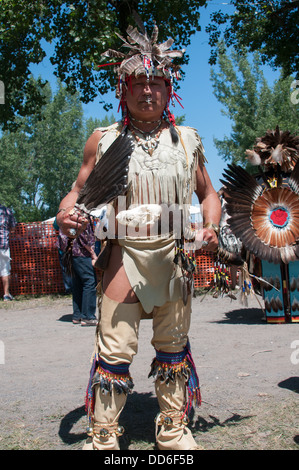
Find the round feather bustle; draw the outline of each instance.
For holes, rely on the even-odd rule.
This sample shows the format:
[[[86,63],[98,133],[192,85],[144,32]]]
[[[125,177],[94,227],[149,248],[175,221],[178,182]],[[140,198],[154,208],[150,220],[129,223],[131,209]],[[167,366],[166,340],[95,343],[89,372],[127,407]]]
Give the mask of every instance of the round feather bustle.
[[[258,238],[263,242],[268,245],[279,248],[294,244],[299,236],[299,197],[289,189],[285,188],[273,188],[275,189],[265,191],[255,202],[252,209],[251,220],[252,226],[255,231]],[[275,216],[276,212],[280,213],[281,217]],[[272,216],[276,222],[278,223],[273,223]]]
[[[245,249],[260,259],[275,263],[287,263],[299,259],[299,160],[290,175],[272,170],[256,177],[250,174],[244,169],[236,165],[229,165],[224,174],[226,179],[221,181],[225,189],[226,210],[229,217],[227,222],[234,235],[241,240]],[[259,142],[260,151],[268,149],[266,143]]]

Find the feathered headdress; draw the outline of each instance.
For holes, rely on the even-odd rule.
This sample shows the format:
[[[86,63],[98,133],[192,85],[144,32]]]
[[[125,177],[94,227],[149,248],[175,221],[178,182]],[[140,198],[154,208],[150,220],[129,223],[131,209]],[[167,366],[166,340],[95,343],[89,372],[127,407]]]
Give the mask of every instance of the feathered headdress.
[[[173,82],[174,78],[180,78],[179,71],[180,67],[172,62],[174,58],[181,58],[185,51],[183,50],[171,50],[170,48],[173,44],[174,40],[171,38],[160,44],[157,43],[159,30],[155,23],[151,36],[147,35],[146,28],[137,14],[133,15],[139,28],[129,25],[126,31],[128,35],[127,39],[116,33],[119,38],[123,41],[123,47],[127,48],[127,53],[110,49],[101,54],[103,56],[120,59],[120,62],[116,62],[115,70],[118,77],[118,83],[116,93],[117,98],[122,99],[122,90],[127,78],[133,75],[137,76],[146,75],[149,79],[150,75],[163,77],[169,81],[169,101],[171,100],[174,105],[174,98],[181,104],[178,96],[173,89]]]
[[[158,76],[163,76],[170,79],[174,75],[179,76],[179,66],[172,64],[173,58],[179,58],[183,56],[185,50],[169,50],[174,41],[171,37],[163,43],[159,44],[157,42],[159,30],[155,23],[151,37],[148,36],[145,26],[137,15],[134,16],[140,30],[130,25],[126,31],[128,35],[127,40],[119,34],[115,33],[123,42],[123,47],[127,48],[129,52],[125,53],[109,49],[102,54],[104,56],[122,59],[116,70],[119,76],[130,75],[135,74],[135,76],[152,74]]]

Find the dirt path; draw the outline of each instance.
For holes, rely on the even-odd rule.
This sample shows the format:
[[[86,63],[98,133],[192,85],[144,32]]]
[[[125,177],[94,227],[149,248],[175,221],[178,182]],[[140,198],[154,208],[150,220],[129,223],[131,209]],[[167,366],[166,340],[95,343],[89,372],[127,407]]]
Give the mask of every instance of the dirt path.
[[[215,299],[209,296],[194,298],[192,323],[190,335],[193,357],[197,365],[202,389],[203,404],[192,417],[191,425],[198,441],[207,449],[299,449],[298,412],[299,372],[298,355],[291,346],[294,341],[299,342],[298,324],[270,325],[263,320],[263,314],[255,298],[251,299],[248,307],[243,307],[238,301],[227,298]],[[6,355],[0,361],[1,394],[0,399],[0,449],[69,449],[73,450],[80,449],[85,436],[86,419],[84,409],[84,400],[89,371],[89,364],[94,338],[94,328],[82,328],[71,323],[72,306],[70,297],[55,298],[44,298],[0,304],[1,327],[0,338],[1,351]],[[147,378],[153,353],[150,341],[152,334],[150,320],[141,321],[139,351],[130,369],[135,385],[133,394],[129,396],[121,421],[127,431],[121,442],[122,449],[136,450],[141,449],[154,450],[154,418],[158,410],[152,380]]]

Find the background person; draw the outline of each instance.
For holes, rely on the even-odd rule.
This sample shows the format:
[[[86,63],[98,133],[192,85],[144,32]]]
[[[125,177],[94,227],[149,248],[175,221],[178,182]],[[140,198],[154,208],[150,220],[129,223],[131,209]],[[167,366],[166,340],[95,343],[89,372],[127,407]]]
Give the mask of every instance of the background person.
[[[0,275],[2,280],[4,293],[3,300],[6,301],[12,301],[13,297],[10,293],[10,280],[11,264],[9,241],[9,235],[12,228],[16,226],[16,221],[11,210],[3,205],[0,204]]]
[[[81,326],[97,326],[96,310],[97,296],[96,291],[97,281],[92,259],[95,247],[95,239],[93,231],[93,226],[90,222],[84,231],[75,239],[70,242],[69,238],[60,232],[58,240],[60,250],[63,254],[62,259],[70,249],[72,254],[69,258],[70,268],[66,267],[63,258],[62,263],[66,270],[67,274],[71,276],[72,284],[73,314],[72,322],[75,324],[81,324]]]

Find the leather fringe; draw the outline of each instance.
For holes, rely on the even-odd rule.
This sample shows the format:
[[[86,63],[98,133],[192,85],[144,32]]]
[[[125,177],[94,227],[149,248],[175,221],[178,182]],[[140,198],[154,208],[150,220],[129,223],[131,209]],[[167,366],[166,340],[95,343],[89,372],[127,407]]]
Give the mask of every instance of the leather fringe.
[[[167,353],[159,351],[156,351],[156,356],[153,360],[151,366],[151,370],[148,377],[153,377],[155,380],[159,380],[166,383],[175,382],[176,378],[185,378],[186,386],[188,396],[186,406],[183,415],[189,414],[192,408],[192,405],[197,406],[201,406],[201,397],[199,381],[194,362],[191,353],[189,341],[183,351],[178,353]]]
[[[65,268],[67,275],[72,276],[72,270],[73,272],[72,263],[72,251],[74,239],[68,239],[68,244],[65,252],[62,257],[62,263]]]
[[[96,353],[93,359],[91,368],[89,381],[86,393],[85,405],[85,409],[88,417],[89,427],[92,427],[93,418],[94,414],[95,400],[94,387],[99,384],[101,393],[105,395],[110,394],[110,396],[114,390],[118,394],[124,393],[125,395],[130,394],[134,386],[133,381],[129,373],[129,364],[119,364],[115,366],[106,363],[102,360],[98,358],[98,354]]]

